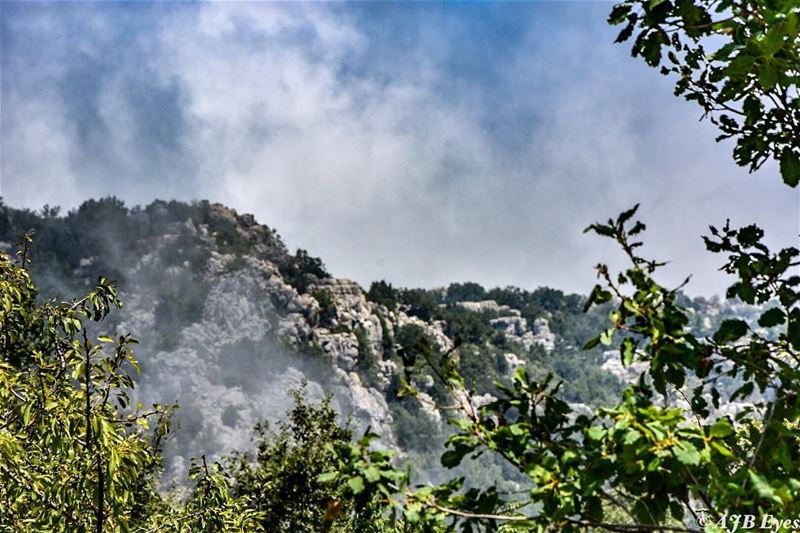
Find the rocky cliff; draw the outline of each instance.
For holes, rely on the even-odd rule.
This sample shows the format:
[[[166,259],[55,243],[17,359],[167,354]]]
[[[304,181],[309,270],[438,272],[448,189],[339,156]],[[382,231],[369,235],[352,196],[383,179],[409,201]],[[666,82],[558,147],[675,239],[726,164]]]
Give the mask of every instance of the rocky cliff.
[[[402,305],[392,308],[368,300],[365,290],[352,280],[301,273],[301,283],[289,283],[292,259],[275,231],[220,205],[210,204],[203,219],[172,220],[161,224],[158,231],[138,237],[130,246],[144,251],[117,265],[124,304],[116,329],[119,333],[130,331],[143,342],[138,352],[143,370],[136,398],[143,403],[176,402],[181,405],[174,418],[177,429],[167,449],[171,470],[182,471],[190,457],[202,453],[216,456],[235,448],[247,448],[252,426],[263,419],[278,419],[289,406],[287,390],[306,380],[312,397],[330,393],[343,417],[352,417],[356,425],[378,431],[385,446],[399,447],[388,401],[402,374],[396,355],[398,331],[405,327],[415,327],[443,353],[452,348],[454,340],[446,334],[444,321],[420,319]],[[459,303],[468,311],[498,315],[488,321],[491,327],[525,350],[537,344],[552,351],[555,340],[544,318],[536,320],[532,330],[518,311],[491,301]],[[72,279],[90,278],[94,265],[107,263],[106,257],[83,256],[72,274]],[[501,356],[509,372],[525,362],[510,350]],[[432,394],[433,380],[420,379],[418,385]],[[427,416],[439,422],[442,414],[426,405]],[[370,372],[365,371],[365,354],[372,358]],[[165,215],[156,210],[148,219]]]

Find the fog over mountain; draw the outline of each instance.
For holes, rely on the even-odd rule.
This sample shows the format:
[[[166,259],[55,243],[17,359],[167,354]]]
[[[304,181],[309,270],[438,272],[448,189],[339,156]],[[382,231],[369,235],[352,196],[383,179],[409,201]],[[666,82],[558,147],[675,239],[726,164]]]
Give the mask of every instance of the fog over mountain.
[[[769,167],[752,177],[729,161],[730,144],[715,145],[713,127],[700,121],[695,107],[676,98],[657,72],[629,60],[626,48],[611,46],[615,30],[605,26],[606,3],[535,3],[448,5],[373,3],[346,6],[251,3],[11,3],[0,6],[0,193],[10,205],[38,208],[45,204],[74,208],[87,198],[117,195],[131,205],[159,198],[214,199],[278,226],[289,244],[321,255],[332,270],[365,284],[384,278],[403,286],[434,286],[473,279],[489,286],[552,286],[583,293],[592,285],[597,259],[617,260],[603,241],[580,234],[584,227],[641,201],[649,227],[648,252],[672,262],[668,278],[676,283],[689,273],[698,273],[687,290],[693,294],[721,293],[726,280],[714,271],[719,261],[704,253],[700,236],[709,224],[759,222],[773,244],[796,243],[800,196],[782,193],[776,169]]]
[[[582,351],[581,346],[605,327],[607,308],[583,312],[584,296],[541,286],[532,292],[512,287],[490,289],[475,283],[452,283],[440,288],[406,289],[379,282],[366,287],[328,273],[323,261],[301,250],[291,254],[278,233],[253,217],[218,204],[157,201],[145,207],[126,207],[120,200],[91,200],[62,216],[0,206],[0,247],[10,253],[19,234],[35,231],[32,272],[42,288],[41,298],[68,298],[86,291],[101,274],[117,280],[124,306],[97,334],[132,334],[141,341],[135,350],[143,368],[134,397],[145,406],[155,402],[181,405],[173,419],[175,430],[166,445],[167,479],[182,479],[191,458],[204,454],[214,458],[250,448],[253,426],[265,420],[275,423],[292,404],[288,391],[306,381],[310,398],[318,399],[329,392],[343,421],[351,417],[358,432],[370,427],[380,435],[382,445],[401,451],[419,475],[435,477],[441,466],[438,460],[447,414],[436,407],[445,394],[415,346],[423,342],[432,348],[431,357],[439,358],[459,344],[458,363],[478,402],[491,400],[495,381],[506,382],[520,365],[536,376],[552,373],[565,382],[563,395],[579,412],[609,402],[632,373],[621,366],[615,346]],[[693,329],[710,332],[727,316],[748,317],[755,329],[758,310],[732,302],[685,298],[683,303],[693,312]],[[483,463],[470,471],[477,479],[503,479],[501,464]],[[402,395],[405,381],[420,389],[419,400]]]

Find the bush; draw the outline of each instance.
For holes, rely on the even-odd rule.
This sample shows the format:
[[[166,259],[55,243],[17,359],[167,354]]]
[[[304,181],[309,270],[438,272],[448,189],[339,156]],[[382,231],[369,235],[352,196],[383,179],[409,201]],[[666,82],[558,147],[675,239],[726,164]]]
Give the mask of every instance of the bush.
[[[446,294],[446,301],[449,303],[453,303],[463,301],[480,301],[486,299],[486,290],[480,284],[472,282],[467,282],[465,283],[453,283],[448,286]]]
[[[308,286],[319,280],[331,277],[320,258],[316,257],[310,256],[306,250],[298,249],[288,264],[281,272],[285,280],[300,293],[306,293]]]
[[[358,343],[358,353],[357,368],[359,376],[363,378],[366,385],[372,387],[378,387],[380,384],[380,368],[379,364],[380,358],[374,353],[370,347],[364,331],[362,327],[356,327],[354,332]]]
[[[435,451],[441,446],[441,427],[439,423],[421,409],[418,400],[407,398],[401,401],[390,404],[390,412],[395,422],[394,428],[398,443],[402,448],[423,453]]]
[[[348,444],[353,436],[348,423],[340,427],[337,413],[330,406],[331,396],[327,396],[318,404],[308,403],[304,384],[300,389],[290,391],[296,405],[287,414],[287,421],[278,424],[274,432],[267,422],[255,426],[256,453],[252,458],[249,453],[237,452],[226,459],[228,469],[233,479],[233,495],[238,498],[247,498],[263,517],[262,525],[266,531],[292,532],[301,527],[304,531],[319,532],[335,530],[351,531],[356,523],[365,528],[359,531],[377,531],[376,526],[382,522],[381,509],[373,506],[359,506],[354,499],[346,495],[341,483],[321,483],[319,477],[331,469],[334,447]]]
[[[400,302],[407,306],[406,311],[408,315],[417,317],[424,321],[430,321],[437,307],[440,302],[435,298],[431,292],[423,289],[405,289],[400,292]]]
[[[398,291],[392,287],[392,285],[383,280],[380,281],[372,282],[367,293],[367,298],[368,300],[383,306],[392,312],[396,309],[398,301]]]
[[[337,314],[336,306],[330,291],[323,289],[314,289],[311,294],[314,299],[319,303],[320,307],[319,321],[320,325],[327,327],[332,326]]]

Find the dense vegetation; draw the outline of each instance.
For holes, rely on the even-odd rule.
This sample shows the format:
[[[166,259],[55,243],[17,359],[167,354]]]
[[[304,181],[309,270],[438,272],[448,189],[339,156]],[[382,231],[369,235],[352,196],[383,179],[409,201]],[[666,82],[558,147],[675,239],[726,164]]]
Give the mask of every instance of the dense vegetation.
[[[210,256],[211,248],[206,240],[191,228],[202,228],[213,240],[215,250],[223,254],[250,255],[269,260],[277,266],[285,279],[303,293],[311,281],[329,276],[321,260],[300,249],[291,255],[279,235],[269,228],[255,223],[251,216],[235,214],[219,205],[203,201],[190,203],[158,200],[143,208],[136,206],[130,209],[119,199],[111,197],[97,200],[88,200],[64,216],[59,216],[60,209],[46,206],[39,212],[23,209],[16,209],[0,204],[0,240],[6,243],[6,251],[11,250],[21,235],[28,233],[35,234],[36,262],[32,264],[32,270],[44,294],[65,297],[84,289],[100,274],[125,284],[124,265],[134,264],[138,258],[153,251],[153,241],[164,236],[165,227],[175,231],[173,244],[158,251],[165,265],[186,265],[195,273],[201,273]],[[163,312],[164,317],[177,313]]]
[[[318,482],[333,460],[334,447],[349,444],[353,433],[346,427],[341,427],[328,399],[317,405],[307,403],[303,390],[294,391],[295,405],[276,432],[265,424],[256,428],[257,455],[252,463],[246,453],[236,453],[222,463],[209,464],[204,455],[196,460],[189,474],[188,495],[181,500],[158,492],[162,442],[169,429],[171,407],[128,405],[138,363],[131,348],[137,342],[129,336],[92,338],[91,333],[120,304],[115,285],[101,277],[96,288],[79,298],[65,303],[37,302],[38,291],[26,269],[29,250],[24,246],[16,264],[0,253],[0,283],[3,360],[0,364],[0,531],[294,531],[297,523],[319,532],[331,528],[363,531],[380,530],[383,519],[380,508],[368,498],[349,498],[341,484]]]

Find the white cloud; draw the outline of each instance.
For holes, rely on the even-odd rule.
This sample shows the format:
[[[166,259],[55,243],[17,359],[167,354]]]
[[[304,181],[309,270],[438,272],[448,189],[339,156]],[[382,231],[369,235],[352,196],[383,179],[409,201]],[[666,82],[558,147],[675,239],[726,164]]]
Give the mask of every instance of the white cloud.
[[[13,205],[74,204],[85,197],[116,193],[133,202],[146,202],[157,196],[212,199],[227,203],[278,229],[290,245],[305,247],[325,260],[335,274],[366,282],[383,277],[402,285],[432,285],[471,278],[489,285],[556,286],[584,292],[593,281],[592,265],[610,249],[610,244],[579,234],[582,227],[641,201],[653,229],[651,249],[661,258],[676,259],[675,279],[690,271],[702,271],[694,292],[720,291],[723,283],[713,271],[719,261],[703,254],[699,236],[706,224],[736,213],[744,224],[754,219],[781,233],[779,241],[794,242],[800,201],[783,190],[773,170],[752,178],[729,162],[729,147],[714,145],[712,127],[696,124],[697,109],[672,97],[669,81],[631,60],[624,48],[610,44],[612,31],[582,19],[573,26],[531,20],[522,39],[491,66],[494,85],[483,83],[479,73],[454,75],[449,59],[471,60],[451,32],[459,22],[442,16],[413,19],[414,45],[379,42],[369,25],[377,23],[340,6],[234,3],[174,7],[160,14],[135,37],[109,37],[117,11],[93,17],[85,38],[62,37],[61,52],[30,68],[30,78],[42,83],[62,79],[71,54],[88,55],[104,65],[94,106],[105,131],[96,152],[81,143],[69,112],[75,106],[54,91],[30,91],[34,84],[5,79],[3,119],[4,195]],[[144,80],[158,90],[175,90],[178,109],[164,109],[181,123],[172,155],[140,137],[163,126],[153,116],[143,132],[131,81]],[[104,63],[98,47],[119,48],[121,43],[134,47]],[[766,213],[760,202],[776,206]]]
[[[81,200],[76,177],[71,171],[69,162],[72,149],[70,127],[60,108],[52,99],[42,98],[21,100],[10,94],[3,100],[2,115],[2,142],[0,146],[0,163],[2,167],[0,174],[0,194],[6,199],[10,199],[17,205],[41,205],[45,203],[56,205],[63,203],[75,204]],[[54,189],[62,191],[59,196],[45,194],[43,199],[42,192]]]

